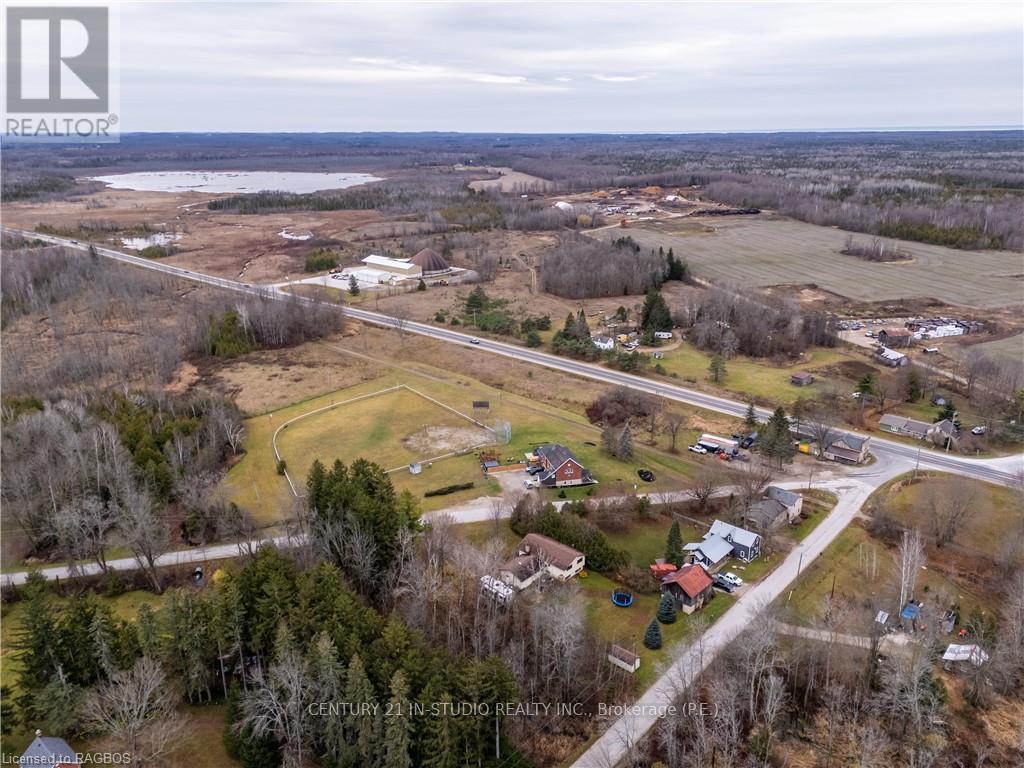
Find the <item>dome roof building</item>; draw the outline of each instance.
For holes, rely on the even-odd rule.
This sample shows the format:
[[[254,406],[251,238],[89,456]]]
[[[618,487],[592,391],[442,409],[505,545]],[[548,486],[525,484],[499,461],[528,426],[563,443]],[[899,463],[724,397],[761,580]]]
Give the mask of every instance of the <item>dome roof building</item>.
[[[450,268],[446,261],[435,251],[429,248],[425,248],[413,256],[410,263],[420,267],[424,276],[434,274],[442,273],[450,271]]]

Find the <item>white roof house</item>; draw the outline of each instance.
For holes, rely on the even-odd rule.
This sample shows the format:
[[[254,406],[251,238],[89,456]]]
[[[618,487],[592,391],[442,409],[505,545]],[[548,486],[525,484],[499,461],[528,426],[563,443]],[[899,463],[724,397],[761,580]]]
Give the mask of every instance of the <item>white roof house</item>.
[[[409,277],[419,277],[422,273],[422,268],[406,259],[395,259],[388,257],[374,255],[370,255],[362,259],[362,262],[371,268],[388,272],[402,276]]]
[[[976,666],[980,666],[986,662],[989,657],[987,653],[976,644],[968,644],[964,645],[956,644],[950,644],[943,655],[943,661],[969,661]]]

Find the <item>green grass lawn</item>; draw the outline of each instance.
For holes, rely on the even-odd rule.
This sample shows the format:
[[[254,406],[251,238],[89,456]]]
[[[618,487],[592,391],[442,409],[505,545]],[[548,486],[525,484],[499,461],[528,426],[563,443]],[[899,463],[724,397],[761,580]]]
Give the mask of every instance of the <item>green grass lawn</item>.
[[[798,543],[804,540],[818,525],[827,515],[835,505],[838,498],[832,493],[816,489],[801,490],[804,500],[801,511],[808,516],[795,526],[789,528],[789,533],[793,540]]]
[[[643,644],[643,636],[658,607],[660,594],[648,594],[636,595],[633,604],[625,609],[611,602],[611,591],[622,586],[602,574],[590,573],[587,578],[578,581],[587,602],[587,617],[591,629],[610,644],[615,643],[638,654],[642,663],[635,678],[641,690],[649,686],[672,658],[673,652],[680,642],[690,634],[694,616],[703,615],[710,621],[717,619],[735,600],[730,596],[718,593],[699,613],[688,615],[679,612],[675,623],[661,626],[663,644],[659,650],[648,650]]]
[[[617,548],[626,550],[637,567],[646,568],[653,563],[656,558],[664,557],[667,537],[672,521],[666,517],[659,517],[653,520],[635,523],[629,532],[607,534],[610,543]],[[680,522],[680,530],[683,542],[699,541],[708,530],[692,524]]]
[[[818,389],[831,384],[846,386],[851,384],[848,380],[824,373],[824,369],[846,360],[859,359],[840,349],[816,348],[808,351],[800,361],[779,367],[767,361],[738,356],[726,362],[727,373],[722,382],[715,386],[708,377],[708,367],[712,356],[687,343],[683,343],[676,349],[665,353],[665,358],[660,361],[666,372],[685,381],[718,388],[747,399],[754,399],[762,403],[789,406],[799,396],[812,397]],[[798,387],[790,383],[791,375],[799,371],[809,371],[816,375],[817,381],[809,387]]]
[[[646,492],[682,488],[696,467],[686,453],[669,454],[665,436],[658,436],[656,445],[647,445],[645,433],[635,437],[635,457],[630,461],[621,461],[605,454],[599,447],[601,433],[580,414],[548,406],[465,379],[455,384],[416,379],[410,386],[464,413],[470,413],[473,400],[488,400],[491,405],[484,422],[509,421],[513,430],[510,444],[495,447],[503,459],[519,460],[539,443],[556,442],[571,448],[599,482],[592,494],[632,493],[635,482]],[[349,463],[359,456],[380,463],[388,469],[425,457],[403,445],[403,439],[429,426],[468,427],[472,425],[439,406],[408,392],[394,392],[346,404],[294,423],[280,432],[278,444],[295,484],[301,488],[313,459],[318,456],[328,465],[337,458]],[[261,524],[268,525],[291,516],[294,501],[286,480],[277,474],[271,439],[276,427],[295,416],[391,387],[409,378],[398,373],[247,419],[243,457],[228,473],[220,488],[225,496],[251,512]],[[397,490],[409,490],[418,498],[424,511],[446,508],[480,496],[501,494],[498,483],[483,476],[475,454],[439,460],[416,477],[403,470],[391,474]],[[476,484],[471,489],[444,496],[425,498],[424,491],[465,481]],[[636,470],[649,467],[656,475],[655,483],[640,483]],[[566,490],[566,498],[583,498],[590,488],[575,488]],[[544,489],[545,499],[557,500],[558,492]]]

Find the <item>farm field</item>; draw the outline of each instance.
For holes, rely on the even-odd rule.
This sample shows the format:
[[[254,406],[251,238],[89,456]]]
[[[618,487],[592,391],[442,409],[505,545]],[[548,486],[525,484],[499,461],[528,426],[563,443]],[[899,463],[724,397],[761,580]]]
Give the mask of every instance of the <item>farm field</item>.
[[[940,246],[901,241],[899,247],[912,255],[912,261],[888,264],[872,262],[841,254],[847,235],[844,231],[790,220],[732,216],[729,220],[699,221],[714,232],[693,232],[695,222],[687,219],[631,224],[627,234],[644,248],[673,248],[677,256],[685,257],[697,276],[741,287],[815,284],[821,289],[858,301],[881,301],[928,297],[948,303],[993,308],[1022,304],[1022,255],[1011,251],[961,251]],[[594,235],[611,240],[624,234],[616,227]]]
[[[945,346],[945,351],[953,356],[962,357],[970,350],[978,349],[995,359],[1004,359],[1014,362],[1024,371],[1024,334],[1017,334],[1004,338],[972,345],[950,344]]]
[[[635,435],[635,458],[628,462],[611,458],[599,448],[600,430],[587,422],[584,416],[498,390],[461,376],[458,382],[437,381],[400,372],[247,419],[244,457],[229,471],[220,488],[223,495],[251,512],[259,525],[272,526],[292,516],[294,500],[285,477],[277,474],[271,438],[281,424],[297,416],[405,383],[449,406],[468,412],[473,400],[488,400],[492,407],[483,422],[509,421],[513,432],[510,444],[494,447],[503,459],[517,460],[539,443],[560,442],[572,449],[598,480],[594,494],[632,492],[639,467],[652,469],[657,481],[641,484],[646,492],[682,488],[696,465],[687,454],[669,455],[664,436],[658,436],[656,445],[645,444],[646,434]],[[317,456],[326,464],[364,457],[390,469],[452,451],[451,436],[465,436],[457,447],[468,448],[483,431],[444,408],[410,392],[402,391],[354,401],[298,421],[280,431],[279,450],[300,493],[308,470]],[[425,512],[448,507],[482,496],[501,494],[500,484],[483,476],[475,452],[438,461],[415,477],[404,469],[391,474],[397,489],[413,492]],[[424,497],[425,492],[445,485],[475,482],[473,488],[442,496]],[[587,488],[566,489],[570,498],[583,495]],[[696,434],[680,434],[680,444]],[[556,492],[547,489],[542,493],[553,499]]]

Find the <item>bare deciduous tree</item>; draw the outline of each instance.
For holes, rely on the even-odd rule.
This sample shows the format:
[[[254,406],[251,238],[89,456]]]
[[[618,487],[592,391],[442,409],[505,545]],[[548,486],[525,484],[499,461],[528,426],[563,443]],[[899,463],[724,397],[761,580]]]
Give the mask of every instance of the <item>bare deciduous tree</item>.
[[[925,561],[924,545],[919,528],[911,530],[904,530],[900,545],[898,561],[900,580],[900,601],[897,610],[901,612],[907,600],[914,596],[918,574]]]
[[[159,663],[144,655],[130,670],[115,672],[109,681],[96,687],[85,700],[84,719],[88,725],[108,735],[131,756],[133,764],[147,766],[156,765],[177,745],[185,729],[185,723],[177,711],[174,691]]]
[[[671,453],[677,453],[677,440],[680,430],[685,429],[687,424],[687,419],[685,415],[681,413],[673,411],[667,411],[662,419],[662,427],[664,431],[669,437],[670,442],[669,449]]]

